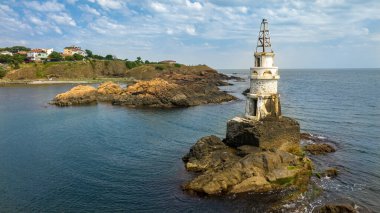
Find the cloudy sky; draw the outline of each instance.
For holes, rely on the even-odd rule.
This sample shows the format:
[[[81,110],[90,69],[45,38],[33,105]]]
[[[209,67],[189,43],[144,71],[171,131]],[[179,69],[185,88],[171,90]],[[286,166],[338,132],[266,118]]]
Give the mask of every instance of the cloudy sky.
[[[380,0],[197,0],[52,0],[44,1],[0,0],[0,46],[26,45],[33,48],[42,47],[52,47],[61,52],[65,46],[76,45],[89,49],[98,54],[111,54],[121,58],[134,59],[138,56],[153,61],[172,59],[185,64],[207,64],[215,68],[249,68],[253,62],[252,57],[256,44],[260,22],[263,17],[269,20],[273,48],[276,54],[276,64],[281,68],[335,68],[380,67]]]

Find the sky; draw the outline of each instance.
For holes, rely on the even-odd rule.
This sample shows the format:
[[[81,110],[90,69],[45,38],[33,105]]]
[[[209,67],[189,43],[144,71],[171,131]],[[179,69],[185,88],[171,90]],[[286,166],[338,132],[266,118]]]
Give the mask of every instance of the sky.
[[[272,48],[276,54],[275,63],[281,68],[369,68],[380,67],[380,0],[165,0],[49,0],[45,1],[31,0],[0,0],[0,47],[22,45],[34,48],[53,48],[61,53],[64,47],[75,45],[102,55],[110,54],[122,59],[134,60],[139,56],[150,61],[175,60],[179,63],[191,65],[206,64],[214,68],[242,68],[247,69],[253,65],[253,55],[257,42],[258,32],[262,18],[268,19],[271,36]]]

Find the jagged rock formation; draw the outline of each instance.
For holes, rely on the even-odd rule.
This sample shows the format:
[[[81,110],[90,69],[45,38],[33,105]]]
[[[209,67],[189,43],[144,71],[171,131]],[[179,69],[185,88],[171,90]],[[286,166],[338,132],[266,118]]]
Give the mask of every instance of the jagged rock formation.
[[[94,87],[90,86],[87,86],[79,85],[64,93],[58,94],[55,98],[54,104],[58,105],[59,106],[67,106],[76,105],[87,104],[96,103],[97,101],[97,91]]]
[[[307,157],[303,156],[299,146],[299,125],[295,120],[288,118],[281,118],[277,121],[273,120],[267,121],[247,121],[241,118],[229,121],[227,129],[227,137],[223,141],[215,136],[209,136],[202,138],[191,148],[189,153],[182,158],[188,171],[200,172],[199,176],[184,185],[183,188],[186,190],[213,195],[218,194],[223,194],[249,192],[266,192],[274,190],[289,189],[297,190],[301,191],[306,189],[311,173],[311,162]],[[272,131],[271,126],[277,123],[278,132],[273,138],[260,135],[265,129],[269,132]],[[274,140],[283,138],[280,142]]]
[[[144,106],[149,107],[185,107],[211,103],[218,103],[235,100],[235,97],[220,90],[218,87],[227,84],[226,80],[232,79],[237,80],[237,77],[230,77],[220,73],[206,66],[183,66],[177,67],[169,65],[160,65],[160,69],[155,69],[150,66],[147,65],[128,70],[126,74],[129,78],[139,79],[148,79],[131,85],[126,88],[122,88],[118,85],[111,82],[107,82],[99,86],[96,93],[95,98],[92,99],[91,103],[99,101],[108,102],[117,105],[122,105],[136,107]],[[69,102],[60,95],[57,95],[51,103],[60,106],[64,106],[80,104],[86,104],[89,102],[83,101],[84,98],[79,95],[73,95]],[[76,87],[75,90],[78,91],[83,87]],[[66,93],[70,94],[70,91]]]
[[[314,210],[313,209],[313,213],[355,213],[360,212],[355,209],[355,204],[353,203],[330,203],[326,204],[324,206],[318,207]]]
[[[91,86],[78,86],[67,92],[56,96],[51,103],[60,106],[64,106],[94,103],[98,101],[110,102],[116,105],[121,105],[137,107],[141,106],[156,107],[185,107],[211,103],[219,103],[234,100],[236,98],[220,90],[216,85],[210,84],[204,84],[200,83],[188,84],[186,86],[158,78],[148,81],[141,81],[124,89],[120,87],[120,85],[110,82],[103,83],[96,91],[95,87],[90,94],[87,88]],[[67,96],[71,97],[68,100]]]
[[[328,153],[334,152],[337,150],[331,145],[326,143],[323,143],[319,144],[310,144],[305,146],[304,149],[306,151],[307,151],[312,154],[315,155],[327,154]]]

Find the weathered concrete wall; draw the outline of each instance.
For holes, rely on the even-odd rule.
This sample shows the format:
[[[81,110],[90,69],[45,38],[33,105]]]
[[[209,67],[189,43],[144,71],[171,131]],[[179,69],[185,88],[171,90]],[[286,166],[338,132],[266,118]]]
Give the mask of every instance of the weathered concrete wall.
[[[264,96],[250,97],[248,94],[246,105],[245,115],[246,117],[254,120],[258,120],[262,119],[266,117],[270,117],[277,118],[281,116],[281,106],[279,96],[278,94],[274,94],[270,96]]]
[[[253,67],[255,68],[251,68],[251,75],[253,78],[251,79],[261,78],[259,77],[264,77],[264,75],[265,74],[270,73],[272,78],[275,77],[279,77],[278,74],[278,68],[276,67]],[[265,76],[265,77],[269,77],[267,76]]]
[[[250,91],[250,93],[255,94],[266,94],[268,95],[277,93],[277,80],[261,80],[257,79],[255,80],[251,80]]]

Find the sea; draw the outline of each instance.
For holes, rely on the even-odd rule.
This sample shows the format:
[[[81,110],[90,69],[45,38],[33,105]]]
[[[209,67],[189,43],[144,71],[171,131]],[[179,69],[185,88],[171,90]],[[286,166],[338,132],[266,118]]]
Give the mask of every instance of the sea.
[[[212,134],[224,138],[227,120],[244,113],[245,97],[241,94],[249,86],[248,69],[218,70],[229,75],[241,76],[246,81],[231,81],[231,85],[220,88],[238,97],[237,101],[220,104],[213,104],[177,109],[150,109],[130,108],[105,104],[61,108],[47,104],[56,94],[66,91],[76,85],[71,84],[57,85],[9,85],[0,87],[0,212],[265,212],[278,202],[272,196],[252,194],[221,196],[198,196],[182,191],[181,186],[196,175],[185,170],[181,159],[198,139]],[[313,183],[318,192],[313,196],[303,195],[296,201],[283,205],[283,212],[310,212],[319,205],[338,200],[353,202],[366,211],[380,212],[380,69],[281,69],[279,85],[283,115],[293,117],[299,121],[303,132],[311,133],[332,142],[338,149],[335,153],[319,156],[311,156],[317,171],[329,167],[336,167],[340,174],[335,178],[312,178]]]

